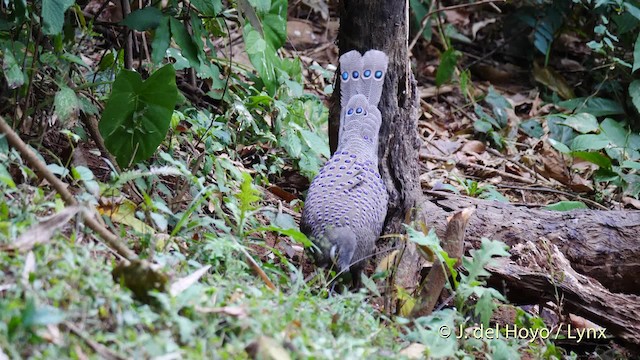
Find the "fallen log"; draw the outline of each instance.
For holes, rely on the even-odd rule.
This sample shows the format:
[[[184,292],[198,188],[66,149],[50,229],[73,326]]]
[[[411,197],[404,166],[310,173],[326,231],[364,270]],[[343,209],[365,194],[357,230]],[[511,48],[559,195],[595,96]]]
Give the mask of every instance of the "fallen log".
[[[487,268],[492,274],[488,284],[506,294],[509,301],[515,304],[530,304],[552,302],[564,311],[582,316],[599,325],[603,326],[607,332],[637,347],[640,343],[640,296],[612,293],[598,282],[576,272],[569,261],[555,244],[547,239],[543,238],[535,242],[531,241],[514,246],[510,251],[512,256],[508,259],[500,259]],[[592,336],[598,337],[603,334],[593,332]]]
[[[451,194],[430,192],[433,196],[425,199],[420,206],[420,216],[426,224],[435,227],[438,236],[442,237],[446,228],[446,217],[454,212],[470,206],[476,206],[476,211],[467,228],[465,249],[475,248],[482,237],[503,241],[510,247],[530,241],[535,242],[544,237],[556,245],[577,272],[596,279],[610,291],[640,295],[640,224],[640,211],[623,211],[577,210],[565,212],[551,211],[514,204],[480,200]],[[409,267],[398,271],[408,277],[403,285],[409,285],[417,280],[420,262],[418,258],[412,259],[410,250],[406,263],[399,265]],[[410,279],[412,273],[416,278]]]

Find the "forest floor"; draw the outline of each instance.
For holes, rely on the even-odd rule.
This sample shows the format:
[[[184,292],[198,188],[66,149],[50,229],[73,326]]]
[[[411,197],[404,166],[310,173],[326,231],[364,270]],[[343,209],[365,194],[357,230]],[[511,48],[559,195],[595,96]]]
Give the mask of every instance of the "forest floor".
[[[145,164],[116,176],[88,136],[74,144],[56,127],[32,143],[56,174],[67,178],[75,194],[102,214],[108,227],[133,250],[167,275],[166,292],[157,292],[145,299],[136,298],[111,272],[121,258],[78,223],[80,210],[69,207],[12,152],[8,169],[15,182],[12,188],[6,179],[0,211],[0,226],[8,238],[0,240],[0,358],[153,359],[205,358],[318,359],[415,358],[422,356],[543,359],[560,358],[624,358],[628,351],[612,338],[581,342],[541,338],[461,339],[437,337],[438,326],[465,324],[469,333],[479,327],[478,313],[468,316],[447,302],[431,316],[416,320],[393,316],[383,306],[381,291],[371,279],[358,292],[331,293],[331,275],[313,269],[298,234],[287,230],[297,228],[304,194],[310,183],[309,173],[281,149],[293,146],[244,136],[257,127],[226,128],[224,124],[214,125],[215,140],[208,142],[201,137],[212,129],[207,117],[182,112],[159,154]],[[565,36],[557,46],[566,48],[565,56],[551,59],[557,74],[529,66],[529,60],[517,55],[519,49],[501,37],[498,17],[463,7],[444,11],[449,25],[455,26],[460,35],[454,45],[460,53],[460,68],[469,69],[469,83],[435,86],[443,42],[411,41],[411,60],[419,89],[420,179],[423,189],[558,210],[580,207],[596,209],[640,209],[640,201],[612,185],[594,181],[597,164],[561,153],[549,139],[566,133],[566,109],[550,101],[552,95],[580,84],[585,69],[574,59],[589,53],[577,39]],[[328,106],[332,82],[322,74],[333,71],[338,58],[336,10],[322,2],[290,4],[287,26],[287,43],[280,52],[284,58],[299,58],[303,66],[304,90]],[[597,325],[562,311],[561,304],[499,305],[490,323],[556,329],[565,325],[586,328]],[[250,67],[239,26],[232,29],[230,46],[219,48],[221,57],[231,56],[238,65]],[[328,152],[326,123],[308,127],[323,139],[317,153]],[[273,283],[273,290],[246,260],[249,255],[259,260],[258,266]],[[77,170],[69,175],[69,163],[86,168],[92,175]],[[313,105],[305,103],[302,114],[315,114]],[[482,101],[470,100],[481,94],[487,95]],[[368,273],[376,281],[375,270]]]

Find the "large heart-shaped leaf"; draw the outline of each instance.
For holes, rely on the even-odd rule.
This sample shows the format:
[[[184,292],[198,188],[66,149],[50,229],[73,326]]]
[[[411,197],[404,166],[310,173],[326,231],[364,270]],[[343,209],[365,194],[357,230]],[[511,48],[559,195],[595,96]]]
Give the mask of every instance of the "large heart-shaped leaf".
[[[99,127],[107,148],[115,157],[120,166],[126,167],[133,163],[146,159],[153,154],[166,135],[178,96],[174,68],[170,65],[166,65],[151,75],[147,80],[143,81],[138,73],[128,70],[124,70],[119,73],[113,85],[113,89],[102,116]]]

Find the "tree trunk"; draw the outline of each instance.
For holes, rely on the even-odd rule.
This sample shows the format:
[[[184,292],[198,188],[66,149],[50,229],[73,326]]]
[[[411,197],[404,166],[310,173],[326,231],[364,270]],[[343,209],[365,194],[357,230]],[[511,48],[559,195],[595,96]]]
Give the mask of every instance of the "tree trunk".
[[[389,58],[389,65],[379,106],[383,120],[380,132],[380,173],[384,180],[389,194],[389,204],[384,233],[400,233],[406,214],[414,208],[420,196],[418,153],[420,143],[417,131],[417,86],[411,70],[408,54],[408,0],[343,0],[340,5],[340,28],[338,36],[340,55],[354,49],[363,53],[370,49],[377,49],[385,52]],[[339,80],[337,81],[330,108],[330,144],[332,152],[336,149],[339,124],[340,102]],[[385,240],[378,248],[384,251],[395,246],[394,241]],[[413,270],[401,264],[399,273]]]

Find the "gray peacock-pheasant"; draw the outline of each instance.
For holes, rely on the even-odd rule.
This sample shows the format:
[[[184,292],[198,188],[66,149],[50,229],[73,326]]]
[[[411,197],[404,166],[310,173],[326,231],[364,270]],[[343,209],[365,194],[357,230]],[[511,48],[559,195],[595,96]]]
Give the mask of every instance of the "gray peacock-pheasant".
[[[367,257],[373,253],[376,239],[380,236],[387,211],[388,195],[378,170],[378,135],[382,121],[381,114],[377,107],[381,96],[388,63],[388,59],[384,51],[370,50],[363,55],[354,50],[340,56],[340,70],[341,106],[339,136],[337,150],[313,180],[308,191],[301,221],[301,229],[312,241],[318,249],[312,253],[319,266],[336,265],[340,272],[351,270],[354,282],[358,282],[360,272]]]

